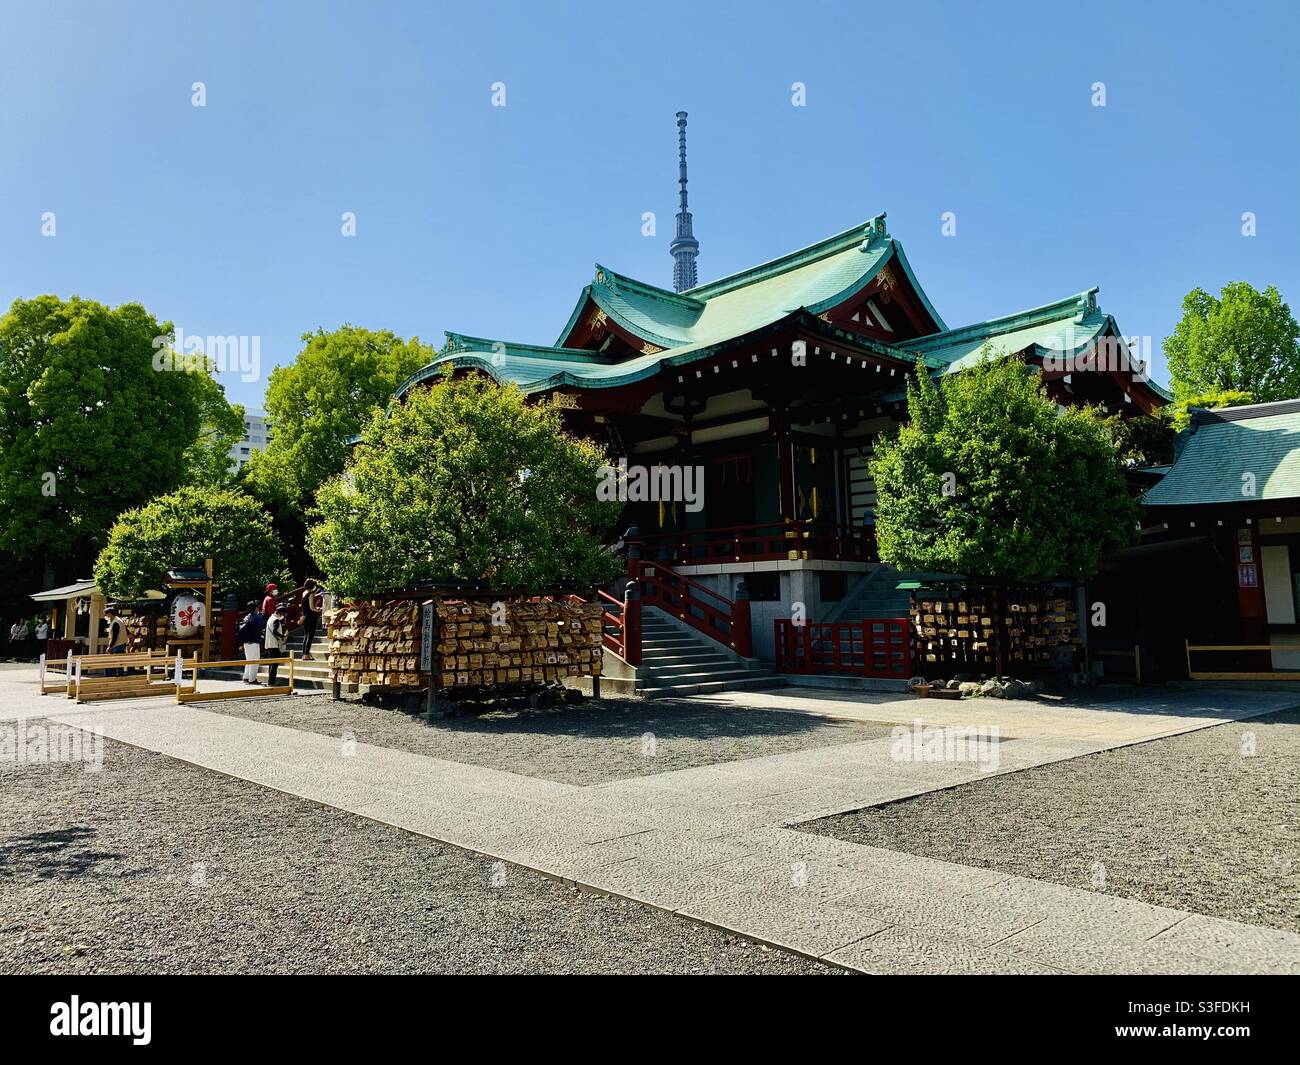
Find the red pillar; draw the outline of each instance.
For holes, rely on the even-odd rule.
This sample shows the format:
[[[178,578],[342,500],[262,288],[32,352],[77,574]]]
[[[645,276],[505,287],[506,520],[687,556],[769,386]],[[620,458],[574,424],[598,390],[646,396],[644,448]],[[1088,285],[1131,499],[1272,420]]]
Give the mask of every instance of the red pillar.
[[[221,660],[228,661],[235,659],[236,641],[236,630],[239,622],[243,616],[243,612],[235,609],[223,609],[220,636],[221,645],[220,650]]]
[[[1257,524],[1241,526],[1233,536],[1231,557],[1236,559],[1237,596],[1241,643],[1247,645],[1266,645],[1270,643],[1266,601],[1263,585],[1262,568]],[[1241,667],[1250,672],[1268,672],[1272,670],[1272,660],[1270,652],[1246,652]]]
[[[622,623],[624,642],[624,656],[629,665],[636,667],[642,664],[642,646],[641,603],[638,586],[635,581],[629,581],[625,589],[624,602],[622,612]]]
[[[632,525],[625,534],[627,576],[622,613],[622,622],[625,660],[634,667],[642,664],[642,635],[641,614],[642,608],[639,583],[642,572],[641,550],[642,544],[637,527]]]

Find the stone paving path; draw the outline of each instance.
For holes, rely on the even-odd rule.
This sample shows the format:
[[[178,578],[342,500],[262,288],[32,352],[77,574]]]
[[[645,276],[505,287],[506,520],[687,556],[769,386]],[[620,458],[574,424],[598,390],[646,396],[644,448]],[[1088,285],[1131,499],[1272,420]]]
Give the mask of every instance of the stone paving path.
[[[104,731],[105,736],[635,900],[841,965],[871,973],[1018,973],[1203,972],[1300,973],[1300,936],[795,831],[787,825],[964,783],[990,772],[976,763],[899,761],[885,738],[580,787],[361,744],[157,700],[75,707],[34,693],[30,684],[7,672],[0,674],[0,705],[7,717],[26,715]],[[928,726],[961,725],[999,729],[996,773],[1016,770],[1293,706],[1297,698],[1287,693],[1203,691],[1166,693],[1149,699],[1089,708],[982,700],[960,703],[788,690],[718,697],[729,705],[857,715],[909,725],[922,713]]]

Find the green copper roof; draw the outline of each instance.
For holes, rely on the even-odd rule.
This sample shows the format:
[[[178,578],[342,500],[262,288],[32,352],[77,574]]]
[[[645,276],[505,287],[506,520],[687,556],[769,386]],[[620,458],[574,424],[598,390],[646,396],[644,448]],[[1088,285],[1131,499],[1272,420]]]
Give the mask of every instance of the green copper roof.
[[[633,383],[659,372],[662,367],[682,367],[713,356],[726,342],[687,345],[657,353],[618,358],[589,350],[508,343],[448,332],[448,342],[434,361],[401,383],[395,392],[398,398],[421,382],[437,376],[445,366],[483,370],[502,383],[515,382],[526,393],[542,392],[567,386],[588,389],[616,387]],[[774,325],[797,317],[806,330],[823,335],[830,342],[842,340],[898,360],[900,367],[912,364],[908,353],[868,338],[852,335],[803,311],[778,318]],[[744,338],[762,330],[739,334]]]
[[[976,362],[986,342],[996,351],[1008,354],[1034,348],[1036,354],[1056,353],[1063,356],[1076,353],[1096,339],[1113,320],[1097,308],[1096,288],[1087,291],[1046,305],[999,318],[903,342],[901,346],[924,357],[927,365],[943,373],[961,370]]]
[[[584,290],[559,339],[568,336],[590,298],[612,320],[641,339],[664,348],[709,344],[748,333],[804,307],[815,315],[841,303],[866,286],[886,263],[894,260],[905,273],[929,313],[940,326],[944,325],[913,276],[900,245],[886,233],[883,213],[847,231],[761,265],[677,294],[621,275],[597,264],[595,279]]]
[[[1142,501],[1148,507],[1247,503],[1257,500],[1300,499],[1300,399],[1212,411],[1196,411],[1189,437],[1168,474],[1145,494]]]
[[[972,365],[987,342],[996,350],[1074,353],[1108,329],[1119,333],[1112,318],[1098,310],[1095,289],[1019,313],[949,331],[916,281],[900,244],[886,232],[882,214],[844,232],[758,266],[678,293],[629,278],[597,265],[595,279],[585,288],[560,338],[567,338],[591,301],[610,319],[652,347],[650,353],[615,356],[578,348],[510,343],[452,333],[437,359],[398,387],[398,397],[445,366],[482,369],[502,382],[514,382],[530,394],[560,387],[607,388],[636,382],[667,366],[678,367],[710,356],[730,341],[755,336],[797,318],[805,329],[912,365],[920,355],[936,377]],[[816,317],[865,289],[885,265],[902,272],[941,331],[894,345],[847,333]]]

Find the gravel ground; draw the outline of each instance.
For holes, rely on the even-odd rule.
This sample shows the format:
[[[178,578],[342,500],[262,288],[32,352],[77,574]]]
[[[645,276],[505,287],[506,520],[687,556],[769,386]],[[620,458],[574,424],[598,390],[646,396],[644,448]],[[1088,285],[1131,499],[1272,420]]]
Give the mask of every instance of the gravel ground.
[[[631,777],[888,736],[891,726],[873,723],[837,721],[782,711],[735,710],[680,701],[602,700],[544,710],[493,713],[428,722],[405,713],[319,696],[296,697],[289,699],[234,700],[208,703],[205,709],[332,736],[350,732],[360,742],[582,786]],[[642,739],[648,732],[654,736],[652,756]]]
[[[107,740],[101,770],[88,773],[80,764],[0,765],[0,973],[683,973],[790,974],[838,972],[781,951],[765,948],[637,904],[574,891],[533,873],[148,752]]]
[[[836,838],[1063,884],[1232,920],[1300,932],[1300,711],[1293,710],[978,781],[945,791],[807,823],[802,829]]]

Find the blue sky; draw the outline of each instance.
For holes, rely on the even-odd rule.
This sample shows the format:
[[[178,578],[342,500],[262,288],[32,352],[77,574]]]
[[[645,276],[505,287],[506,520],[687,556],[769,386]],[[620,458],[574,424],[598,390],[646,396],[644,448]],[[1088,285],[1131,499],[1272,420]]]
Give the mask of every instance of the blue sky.
[[[133,299],[190,333],[261,336],[264,367],[293,360],[303,332],[348,322],[442,343],[442,330],[552,344],[595,264],[670,286],[677,109],[690,111],[691,195],[704,282],[812,242],[885,210],[923,285],[950,327],[1030,307],[1094,286],[1125,333],[1155,337],[1157,379],[1165,379],[1158,343],[1175,325],[1185,291],[1238,279],[1276,286],[1300,308],[1300,75],[1295,58],[1300,6],[1290,2],[1214,4],[637,4],[245,3],[0,3],[7,48],[0,70],[0,304],[50,291],[116,304]],[[225,376],[229,396],[258,410],[266,384]],[[340,236],[342,212],[356,213],[357,237]],[[956,212],[957,236],[940,236],[942,212]],[[644,211],[657,213],[658,236],[641,236]],[[1241,236],[1241,215],[1255,212],[1258,236]],[[193,82],[206,83],[207,107],[191,106]],[[41,236],[42,213],[55,212],[57,236]],[[794,81],[807,85],[806,107],[791,106]],[[506,107],[491,106],[492,83],[506,84]],[[1106,107],[1092,107],[1092,83],[1105,83]]]

